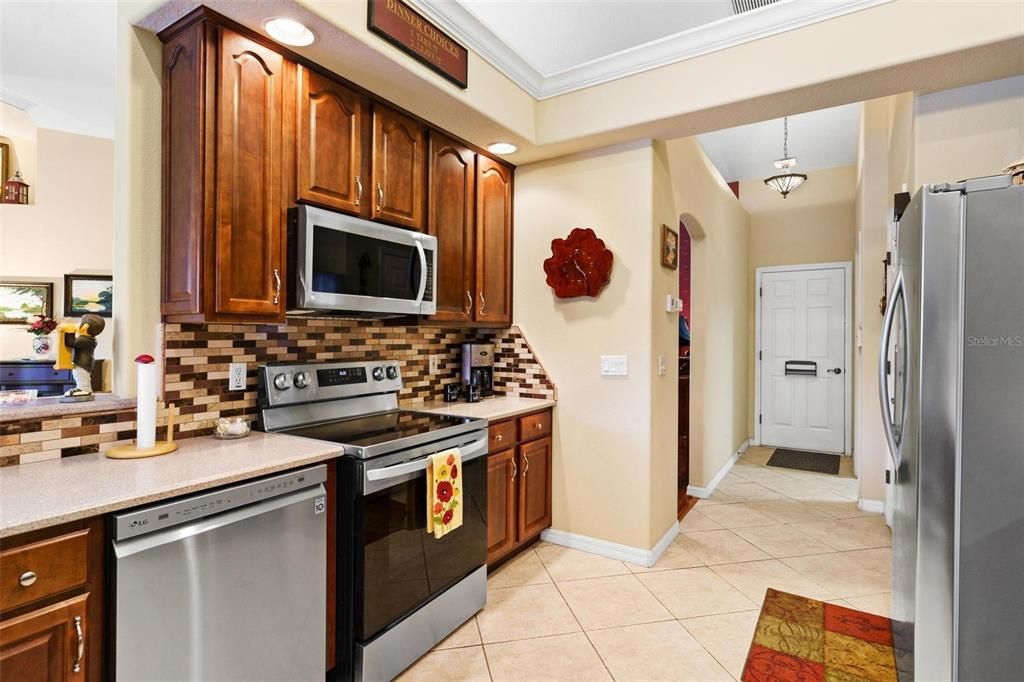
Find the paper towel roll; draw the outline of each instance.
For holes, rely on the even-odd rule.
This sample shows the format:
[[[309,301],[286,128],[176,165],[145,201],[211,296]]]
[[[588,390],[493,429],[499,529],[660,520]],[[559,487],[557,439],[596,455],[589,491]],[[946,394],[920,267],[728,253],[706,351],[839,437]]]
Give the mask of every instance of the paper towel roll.
[[[140,449],[152,448],[155,444],[156,420],[157,380],[157,364],[152,362],[148,363],[138,362],[137,367],[138,382],[137,389],[137,438],[136,447]]]

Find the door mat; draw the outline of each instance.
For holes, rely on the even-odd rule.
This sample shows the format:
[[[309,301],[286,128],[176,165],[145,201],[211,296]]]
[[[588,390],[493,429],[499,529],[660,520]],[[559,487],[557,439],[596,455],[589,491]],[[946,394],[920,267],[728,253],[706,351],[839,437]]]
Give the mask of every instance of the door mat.
[[[777,448],[768,460],[767,465],[777,467],[795,469],[820,473],[836,475],[839,473],[841,459],[841,455]]]
[[[768,588],[741,678],[745,682],[811,682],[831,680],[860,680],[874,682],[896,682],[898,678],[890,619],[841,606],[782,592]]]

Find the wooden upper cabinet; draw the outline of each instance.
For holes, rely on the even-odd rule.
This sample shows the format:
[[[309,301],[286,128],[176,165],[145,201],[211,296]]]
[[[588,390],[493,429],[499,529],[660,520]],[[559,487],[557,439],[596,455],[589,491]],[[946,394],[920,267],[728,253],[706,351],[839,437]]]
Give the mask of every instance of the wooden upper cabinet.
[[[375,104],[373,111],[372,164],[373,196],[373,207],[372,216],[377,219],[421,231],[424,226],[424,156],[426,133],[421,124],[382,105]]]
[[[438,239],[437,297],[437,312],[433,319],[469,322],[473,320],[475,294],[474,207],[475,166],[476,154],[468,147],[432,130],[429,137],[429,172],[427,232]]]
[[[552,441],[550,437],[519,445],[519,469],[521,480],[519,486],[519,539],[530,538],[551,525],[552,507],[551,499],[552,471]]]
[[[487,157],[480,155],[477,160],[476,185],[476,321],[504,326],[511,324],[512,282],[512,169]]]
[[[298,139],[298,199],[338,210],[359,215],[369,215],[369,180],[363,169],[362,136],[366,107],[363,99],[358,93],[315,71],[299,65],[298,70],[299,105],[297,133]]]
[[[221,29],[217,109],[218,131],[216,166],[217,202],[215,233],[215,309],[217,313],[275,315],[284,311],[284,246],[286,226],[281,184],[281,153],[284,61],[281,55],[229,30]]]

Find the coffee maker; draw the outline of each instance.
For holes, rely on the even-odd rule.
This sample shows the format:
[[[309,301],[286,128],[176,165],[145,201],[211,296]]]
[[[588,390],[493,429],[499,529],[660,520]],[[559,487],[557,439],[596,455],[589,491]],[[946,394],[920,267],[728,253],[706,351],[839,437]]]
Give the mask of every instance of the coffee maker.
[[[474,394],[482,398],[493,396],[494,345],[490,344],[463,343],[462,348],[462,382],[465,387],[465,395],[473,402]]]

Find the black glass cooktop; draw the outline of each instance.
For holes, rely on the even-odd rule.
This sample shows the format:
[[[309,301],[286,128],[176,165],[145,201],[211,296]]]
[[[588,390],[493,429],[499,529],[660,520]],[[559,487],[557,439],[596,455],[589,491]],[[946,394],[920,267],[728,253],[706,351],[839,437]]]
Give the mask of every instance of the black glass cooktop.
[[[463,431],[462,427],[482,421],[472,418],[398,410],[286,430],[285,434],[329,441],[356,448],[368,448],[385,444],[399,446],[401,441],[414,438],[419,441],[434,435],[438,438],[444,438],[448,430]]]

